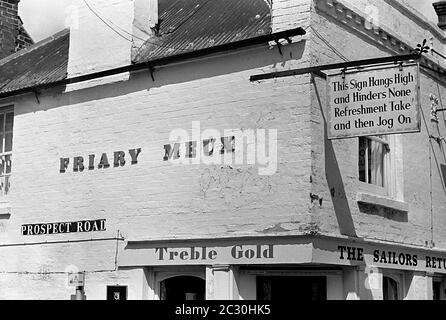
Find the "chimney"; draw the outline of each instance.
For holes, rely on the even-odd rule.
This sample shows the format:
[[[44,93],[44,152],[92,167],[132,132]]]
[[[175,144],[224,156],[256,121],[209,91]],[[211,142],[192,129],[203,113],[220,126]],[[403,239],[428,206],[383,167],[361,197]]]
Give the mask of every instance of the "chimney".
[[[24,27],[21,19],[19,15],[18,19],[19,23],[18,33],[16,41],[16,51],[19,51],[35,43]]]
[[[0,0],[0,59],[12,54],[21,49],[34,43],[23,27],[23,23],[18,15],[18,5],[21,0]]]
[[[433,5],[438,16],[439,21],[438,25],[442,30],[446,30],[446,1],[438,1],[440,2],[433,3]]]
[[[265,0],[271,8],[272,18],[272,32],[278,32],[291,29],[299,27],[303,27],[304,28],[309,25],[310,21],[311,13],[311,8],[313,0]]]
[[[132,52],[132,58],[136,55],[138,50],[139,50],[146,40],[152,36],[154,32],[153,29],[158,23],[158,0],[136,0],[135,3],[135,8],[133,28],[133,32],[134,38]]]
[[[152,34],[152,28],[158,21],[158,0],[73,0],[70,21],[70,41],[68,71],[68,76],[72,77],[129,65],[132,63],[132,56]]]

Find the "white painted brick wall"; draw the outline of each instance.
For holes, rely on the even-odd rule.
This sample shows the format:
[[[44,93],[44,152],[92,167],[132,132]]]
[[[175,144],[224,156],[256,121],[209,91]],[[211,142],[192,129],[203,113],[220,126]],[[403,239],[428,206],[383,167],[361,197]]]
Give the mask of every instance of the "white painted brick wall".
[[[377,17],[378,26],[390,30],[396,34],[400,39],[404,39],[415,46],[425,39],[429,40],[433,37],[437,50],[444,46],[446,42],[444,32],[436,26],[436,21],[431,21],[420,13],[406,5],[404,0],[341,0],[340,3],[345,3],[356,8],[372,17]],[[401,10],[401,6],[406,6],[412,13],[412,16]],[[443,37],[439,36],[443,33]]]
[[[308,26],[310,16],[311,0],[272,0],[272,14],[273,32],[278,32],[299,27],[304,27]]]
[[[12,213],[6,231],[0,234],[0,243],[13,243],[72,240],[115,236],[118,229],[126,239],[155,239],[258,235],[271,234],[300,234],[311,220],[308,214],[311,164],[310,141],[311,143],[309,76],[254,83],[249,82],[249,76],[276,68],[275,62],[283,59],[275,48],[247,50],[239,54],[182,64],[157,70],[154,84],[147,73],[137,73],[129,83],[119,83],[61,94],[57,90],[40,95],[40,105],[32,94],[15,100],[14,172],[11,196]],[[86,271],[113,269],[116,245],[114,241],[60,244],[13,248],[0,248],[0,298],[12,297],[67,298],[73,293],[65,288],[62,275],[52,275],[73,264]],[[164,145],[169,143],[169,134],[174,129],[181,128],[191,131],[192,121],[201,121],[201,129],[278,129],[278,173],[272,176],[259,176],[258,166],[239,166],[175,165],[163,161]],[[66,174],[59,173],[59,157],[87,156],[93,153],[98,157],[104,152],[125,151],[142,147],[138,165],[73,173],[72,160]],[[20,235],[21,224],[86,220],[87,219],[106,219],[107,232],[98,233],[24,237]],[[87,292],[88,297],[105,298],[105,285],[121,275],[110,273],[88,274]],[[15,273],[23,271],[36,272],[44,272],[38,280],[26,275]],[[286,53],[302,50],[302,43],[287,46]],[[54,285],[54,290],[43,290],[39,284],[46,281]],[[133,287],[143,282],[132,277],[127,282]],[[51,274],[49,279],[45,278],[45,271]],[[132,293],[132,297],[142,297],[137,293]]]
[[[313,219],[323,233],[353,233],[360,237],[385,240],[423,246],[431,240],[430,222],[431,216],[429,146],[428,132],[423,121],[421,133],[403,135],[404,200],[411,206],[407,217],[396,214],[386,216],[382,214],[373,215],[360,211],[356,200],[358,188],[358,167],[356,154],[358,153],[358,139],[350,139],[324,143],[324,121],[322,114],[327,116],[325,99],[326,91],[325,81],[317,80],[317,89],[313,87],[312,94],[312,111],[313,135],[312,144],[313,162],[313,193],[324,199],[324,207],[312,206]],[[390,53],[381,47],[353,32],[350,26],[342,22],[336,23],[334,19],[319,10],[312,17],[312,25],[320,35],[349,60],[354,60],[386,56]],[[433,189],[434,241],[438,248],[445,248],[446,234],[442,227],[446,222],[442,213],[446,207],[446,201],[440,168],[440,164],[445,162],[442,150],[436,142],[432,144],[435,154],[432,155],[433,178]],[[429,95],[444,96],[446,92],[446,86],[423,72],[421,78],[421,104],[430,133],[444,135],[446,128],[442,115],[438,126],[430,120],[430,104]],[[311,64],[317,65],[344,61],[342,57],[319,38],[315,33],[311,33]],[[336,176],[337,171],[343,182],[336,180],[328,185],[327,176]],[[394,15],[395,23],[408,23],[407,18]],[[330,192],[331,187],[335,187],[336,194],[333,202]],[[388,10],[388,18],[396,12]],[[410,27],[414,27],[413,22]]]
[[[120,28],[132,33],[134,18],[134,0],[90,0],[88,3],[92,10],[89,9],[83,0],[72,0],[73,13],[70,22],[70,44],[68,70],[68,76],[72,77],[119,67],[131,64],[131,51],[132,47],[131,36],[118,29]],[[107,23],[109,27],[95,15],[93,11],[97,12]],[[112,28],[123,35],[123,37],[119,36]],[[111,25],[109,21],[113,21],[116,26]]]
[[[248,76],[260,73],[332,62],[342,60],[311,32],[308,41],[286,46],[283,58],[276,49],[257,49],[238,54],[167,67],[155,72],[155,83],[144,73],[136,74],[129,83],[118,83],[61,94],[56,90],[42,94],[39,105],[33,94],[14,100],[16,107],[13,178],[11,198],[12,214],[0,236],[0,244],[33,241],[59,241],[115,236],[118,229],[128,240],[181,237],[261,236],[273,231],[279,234],[297,234],[310,229],[339,235],[350,222],[358,236],[423,245],[429,234],[430,197],[426,188],[429,183],[426,131],[404,138],[405,197],[410,206],[408,222],[400,222],[360,212],[356,202],[357,182],[357,144],[355,140],[334,141],[330,165],[325,163],[330,146],[324,142],[324,85],[319,83],[321,105],[308,75],[251,83]],[[86,271],[114,270],[116,242],[95,242],[19,247],[0,247],[0,298],[67,299],[73,291],[65,287],[66,275],[56,274],[73,264]],[[174,166],[162,160],[170,131],[177,128],[190,129],[192,121],[201,121],[202,129],[254,128],[278,129],[278,173],[270,177],[258,175],[257,167],[239,166]],[[312,13],[312,25],[349,59],[373,57],[385,54],[383,50],[322,15]],[[59,158],[124,151],[142,147],[138,165],[75,173],[70,170],[64,174],[59,173]],[[107,231],[103,233],[24,237],[20,236],[20,225],[31,223],[73,221],[85,219],[107,219]],[[129,298],[142,297],[142,270],[119,270],[87,274],[86,294],[90,298],[104,299],[106,284],[129,285]],[[276,32],[282,28],[302,26],[299,21],[309,20],[310,1],[275,1],[274,15]],[[446,201],[437,168],[434,163],[434,207],[437,245],[445,247],[446,234],[441,228],[445,223]],[[339,169],[341,180],[334,181],[345,189],[335,194],[344,200],[346,210],[334,210],[326,175],[332,168]],[[446,89],[423,74],[422,81],[424,114],[429,114],[428,94],[432,91],[444,96]],[[310,191],[324,199],[322,207],[312,205],[309,196]],[[445,127],[442,121],[439,129],[444,133]],[[429,124],[431,131],[437,130],[433,124]],[[434,146],[436,154],[440,152],[439,146]]]

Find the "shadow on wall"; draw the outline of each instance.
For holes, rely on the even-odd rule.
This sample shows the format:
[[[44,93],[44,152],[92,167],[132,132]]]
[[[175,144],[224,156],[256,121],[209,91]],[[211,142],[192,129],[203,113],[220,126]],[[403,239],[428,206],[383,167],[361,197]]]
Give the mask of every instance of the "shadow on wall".
[[[342,177],[334,149],[332,141],[328,140],[327,123],[323,108],[325,104],[322,100],[318,89],[317,82],[313,80],[314,87],[317,99],[324,124],[325,171],[327,181],[330,191],[339,228],[341,234],[347,236],[355,237],[357,236],[351,212],[346,194]]]
[[[371,204],[360,203],[359,205],[359,209],[360,213],[371,215],[379,216],[386,219],[387,220],[391,220],[399,222],[408,222],[408,216],[407,212],[400,211],[389,208],[384,207]]]
[[[282,56],[276,46],[272,47],[267,45],[249,48],[243,51],[234,51],[234,53],[225,53],[195,60],[190,60],[172,65],[156,68],[153,73],[154,81],[148,69],[132,73],[129,80],[102,85],[91,86],[87,88],[69,92],[65,92],[65,87],[60,87],[50,90],[39,98],[41,102],[35,106],[33,112],[44,111],[55,108],[104,99],[108,99],[146,90],[150,92],[151,90],[172,85],[208,79],[253,70],[248,74],[241,74],[242,81],[249,83],[249,76],[255,73],[260,73],[263,67],[267,73],[280,66],[284,66],[289,61],[302,59],[306,46],[306,40],[298,42],[282,47]],[[199,83],[196,87],[190,87],[199,89]],[[223,77],[221,81],[226,81]],[[29,112],[29,110],[21,112]]]
[[[409,222],[409,218],[407,214],[407,212],[395,210],[390,208],[383,207],[371,204],[361,203],[358,204],[359,208],[359,212],[370,215],[378,216],[386,219],[387,220],[391,220],[399,222]]]
[[[431,163],[431,170],[433,169],[432,166],[433,165],[432,160],[434,160],[437,171],[440,178],[443,190],[446,195],[446,181],[445,170],[446,166],[441,163],[441,159],[437,155],[435,146],[437,146],[444,159],[446,160],[446,155],[444,149],[443,142],[440,138],[437,140],[434,138],[429,138],[428,146],[429,150],[430,159]],[[437,128],[435,133],[430,133],[430,127],[426,118],[425,111],[421,107],[420,111],[425,127],[427,133],[433,137],[439,137],[443,136],[440,129],[439,123],[433,125]],[[440,88],[438,84],[437,85],[440,94]],[[441,100],[441,93],[440,95],[439,95]]]

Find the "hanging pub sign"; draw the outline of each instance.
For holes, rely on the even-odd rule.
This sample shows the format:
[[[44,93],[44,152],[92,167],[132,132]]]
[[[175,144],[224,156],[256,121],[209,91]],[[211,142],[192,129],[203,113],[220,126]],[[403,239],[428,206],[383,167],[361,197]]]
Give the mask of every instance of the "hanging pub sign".
[[[328,139],[335,139],[349,138],[361,136],[382,135],[416,132],[420,132],[421,121],[420,114],[419,71],[419,65],[415,63],[381,66],[343,72],[328,76]]]

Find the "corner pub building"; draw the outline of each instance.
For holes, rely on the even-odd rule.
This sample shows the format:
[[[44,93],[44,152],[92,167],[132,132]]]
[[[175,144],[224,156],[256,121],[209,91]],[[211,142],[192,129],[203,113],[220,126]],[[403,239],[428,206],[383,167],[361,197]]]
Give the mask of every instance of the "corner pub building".
[[[446,299],[446,257],[445,114],[431,114],[431,107],[445,108],[446,63],[445,0],[435,4],[440,23],[436,25],[399,0],[74,0],[69,28],[15,53],[3,51],[0,63],[1,180],[0,219],[0,299],[124,299],[321,300]],[[251,82],[252,75],[312,67],[334,63],[409,54],[426,38],[431,49],[420,60],[421,132],[375,137],[329,140],[327,136],[327,81],[311,72]],[[223,134],[229,129],[255,132],[258,141],[268,142],[267,161],[235,163],[205,161],[210,157],[248,155],[250,151]],[[12,0],[0,0],[0,8],[19,2]],[[205,130],[221,140],[203,139]],[[277,132],[277,161],[273,142]],[[187,135],[178,145],[176,137]],[[367,166],[361,165],[368,154]]]

